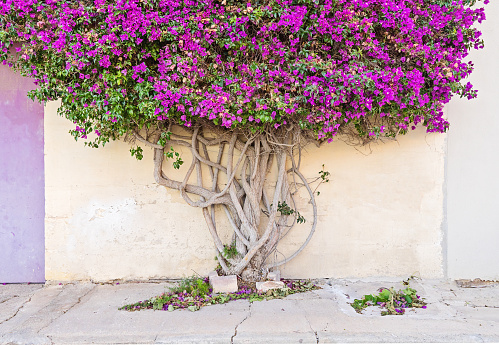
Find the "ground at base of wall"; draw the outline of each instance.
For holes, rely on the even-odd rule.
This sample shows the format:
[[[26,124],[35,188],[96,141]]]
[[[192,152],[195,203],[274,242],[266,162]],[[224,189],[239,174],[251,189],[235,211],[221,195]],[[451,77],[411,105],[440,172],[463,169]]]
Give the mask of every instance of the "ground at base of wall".
[[[136,313],[117,310],[120,306],[144,298],[149,298],[165,292],[169,285],[164,283],[141,283],[99,284],[86,283],[41,285],[12,284],[0,285],[0,343],[73,344],[98,343],[102,344],[131,343],[277,343],[382,342],[499,342],[499,285],[472,289],[459,287],[454,281],[434,280],[418,280],[410,283],[427,302],[427,309],[408,310],[403,316],[380,316],[379,308],[371,307],[358,314],[349,303],[382,287],[400,289],[403,283],[394,281],[329,279],[323,281],[322,289],[293,295],[284,298],[250,303],[244,299],[225,304],[208,306],[195,313],[185,310],[170,312],[148,310]]]

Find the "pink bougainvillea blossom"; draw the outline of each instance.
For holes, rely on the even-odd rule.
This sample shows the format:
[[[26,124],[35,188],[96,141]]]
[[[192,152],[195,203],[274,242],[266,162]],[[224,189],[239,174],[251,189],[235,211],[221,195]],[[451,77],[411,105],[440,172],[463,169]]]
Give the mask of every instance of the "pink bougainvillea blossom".
[[[62,98],[61,112],[90,132],[98,128],[98,143],[123,134],[133,125],[143,126],[154,122],[169,121],[188,126],[200,121],[208,121],[223,128],[275,130],[295,125],[312,132],[316,139],[329,141],[346,128],[354,128],[361,137],[393,136],[423,124],[429,132],[445,132],[449,125],[442,112],[443,106],[456,94],[470,99],[477,96],[472,85],[460,83],[472,72],[473,65],[466,60],[469,48],[482,49],[481,33],[472,25],[485,19],[484,8],[471,8],[472,1],[386,0],[310,0],[306,1],[270,0],[233,5],[214,0],[163,0],[149,3],[139,0],[115,1],[99,0],[91,1],[47,0],[43,2],[28,0],[0,0],[0,59],[34,78],[39,88],[33,94],[41,100]],[[13,58],[12,44],[23,59]],[[46,59],[51,61],[47,70]]]

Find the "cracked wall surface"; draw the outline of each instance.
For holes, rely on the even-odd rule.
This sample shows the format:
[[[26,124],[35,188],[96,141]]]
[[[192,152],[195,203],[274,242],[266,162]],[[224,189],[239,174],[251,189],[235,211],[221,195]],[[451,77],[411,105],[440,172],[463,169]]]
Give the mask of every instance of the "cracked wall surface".
[[[178,192],[166,190],[153,181],[152,152],[145,147],[143,161],[137,161],[130,156],[128,143],[113,142],[98,150],[86,148],[67,134],[72,124],[56,115],[57,103],[49,103],[45,108],[46,196],[46,280],[92,280],[178,278],[196,273],[205,275],[215,267],[215,250],[200,209],[191,208],[180,197]],[[330,182],[319,187],[320,194],[317,198],[319,223],[313,238],[305,250],[281,269],[283,277],[296,278],[334,277],[405,276],[416,274],[426,277],[442,277],[442,218],[445,134],[427,134],[420,129],[396,141],[376,144],[356,150],[340,141],[320,148],[308,147],[305,151],[302,171],[306,177],[317,177],[323,165],[331,174]],[[307,236],[311,220],[283,239],[275,261],[291,255]],[[220,216],[217,221],[221,226],[221,236],[226,243],[231,242]],[[302,195],[297,197],[302,206],[307,206],[307,199]],[[306,208],[300,213],[310,220],[311,210]],[[188,167],[190,153],[181,151]],[[175,177],[181,177],[182,170]]]

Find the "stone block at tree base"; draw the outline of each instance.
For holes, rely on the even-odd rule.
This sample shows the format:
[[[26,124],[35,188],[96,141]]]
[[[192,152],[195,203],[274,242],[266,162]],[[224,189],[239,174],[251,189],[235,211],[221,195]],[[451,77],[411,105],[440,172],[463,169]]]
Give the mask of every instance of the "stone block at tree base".
[[[272,289],[278,289],[286,287],[284,286],[286,285],[282,282],[278,281],[267,281],[263,282],[256,282],[256,286],[257,290],[265,292]]]
[[[213,289],[213,293],[229,293],[236,292],[238,289],[237,280],[237,276],[235,275],[231,275],[227,276],[210,276],[210,285],[211,285]]]
[[[269,272],[267,275],[267,279],[273,281],[280,281],[281,279],[280,275],[280,271],[279,270],[275,270],[277,271]]]
[[[212,272],[209,272],[208,276],[209,278],[209,282],[211,286],[211,284],[212,278],[214,277],[218,277],[218,273],[215,271],[210,271]]]

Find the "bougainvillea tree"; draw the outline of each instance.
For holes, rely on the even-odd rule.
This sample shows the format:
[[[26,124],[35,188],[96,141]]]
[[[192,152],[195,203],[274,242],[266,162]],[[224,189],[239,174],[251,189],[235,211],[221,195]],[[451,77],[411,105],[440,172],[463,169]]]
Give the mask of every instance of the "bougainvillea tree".
[[[154,148],[154,175],[158,184],[178,190],[188,204],[201,209],[218,252],[218,259],[225,274],[242,274],[245,279],[256,279],[268,269],[286,262],[300,252],[313,234],[317,221],[314,192],[300,171],[302,146],[311,142],[321,145],[341,136],[360,143],[406,133],[420,124],[429,132],[445,132],[450,124],[443,118],[442,108],[455,94],[473,99],[476,94],[471,84],[462,81],[472,72],[472,63],[464,61],[470,48],[482,48],[480,33],[472,25],[485,19],[484,11],[469,0],[246,0],[0,0],[0,61],[33,78],[39,87],[30,94],[42,102],[61,99],[60,114],[76,124],[71,134],[93,148],[122,137],[132,143],[131,154],[141,159],[144,145]],[[304,222],[292,197],[299,185],[306,189],[314,218],[306,221],[311,228],[310,235],[296,253],[282,261],[267,261],[281,239],[296,222]],[[180,144],[193,155],[184,179],[178,181],[169,177],[167,159],[178,169],[183,161],[176,149]],[[222,211],[233,229],[233,248],[221,242],[214,211]]]

